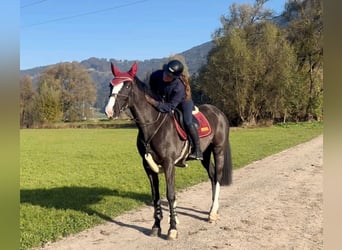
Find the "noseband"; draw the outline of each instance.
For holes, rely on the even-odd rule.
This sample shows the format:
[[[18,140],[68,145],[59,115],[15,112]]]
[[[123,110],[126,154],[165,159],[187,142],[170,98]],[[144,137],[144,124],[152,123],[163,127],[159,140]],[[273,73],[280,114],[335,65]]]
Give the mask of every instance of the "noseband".
[[[116,98],[117,96],[128,97],[130,96],[128,95],[117,93],[111,93],[113,94],[109,95],[109,97],[113,97]]]
[[[161,112],[158,112],[158,114],[156,118],[152,121],[148,122],[144,122],[140,121],[134,117],[131,118],[142,127],[144,127],[157,123],[162,115],[163,115],[163,118],[160,124],[155,132],[157,132],[160,128],[161,126],[164,122],[167,116],[166,114],[162,114]],[[113,97],[116,98],[116,102],[119,104],[119,99],[118,99],[115,97],[120,97],[133,98],[134,95],[132,95],[132,89],[129,93],[129,94],[116,93],[112,93],[109,97]],[[130,102],[134,102],[134,100],[129,99],[129,100],[126,105],[121,108],[119,112],[121,112],[127,108]],[[130,81],[132,80],[129,81],[131,85],[134,83],[134,80]],[[146,89],[144,89],[144,93],[146,93]]]
[[[117,103],[119,103],[119,99],[116,98],[119,97],[124,97],[129,98],[131,93],[131,91],[129,94],[113,93],[109,95],[109,99],[110,97],[114,97]],[[128,101],[127,104],[120,109],[119,112],[120,113],[128,107]],[[133,79],[128,78],[124,78],[125,80],[129,80],[130,84],[132,84]],[[119,78],[121,77],[116,77]]]

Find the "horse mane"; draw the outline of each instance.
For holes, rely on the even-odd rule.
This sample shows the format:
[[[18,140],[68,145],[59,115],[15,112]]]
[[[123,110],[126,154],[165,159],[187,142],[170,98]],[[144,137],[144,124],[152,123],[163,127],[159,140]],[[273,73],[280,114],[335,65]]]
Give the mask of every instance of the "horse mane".
[[[136,76],[135,75],[134,80],[139,90],[141,90],[143,93],[148,94],[148,95],[153,97],[155,95],[150,88],[149,84],[146,83],[142,81]]]

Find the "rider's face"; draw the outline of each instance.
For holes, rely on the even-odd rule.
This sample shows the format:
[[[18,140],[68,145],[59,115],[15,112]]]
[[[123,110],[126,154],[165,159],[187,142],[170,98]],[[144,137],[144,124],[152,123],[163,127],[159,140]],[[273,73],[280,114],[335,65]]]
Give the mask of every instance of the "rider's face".
[[[170,76],[164,72],[163,75],[163,81],[166,82],[172,82],[173,81],[173,77]]]

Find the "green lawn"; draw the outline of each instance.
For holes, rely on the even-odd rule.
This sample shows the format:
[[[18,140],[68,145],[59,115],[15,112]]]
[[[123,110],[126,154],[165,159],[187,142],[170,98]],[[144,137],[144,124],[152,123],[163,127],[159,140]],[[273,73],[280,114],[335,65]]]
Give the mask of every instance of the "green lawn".
[[[110,218],[145,204],[150,204],[151,199],[149,182],[141,165],[141,160],[135,146],[137,129],[54,129],[20,130],[20,137],[20,243],[20,249],[28,249],[41,245],[48,241],[54,241],[64,236],[81,231],[85,229],[104,222]],[[235,169],[262,158],[315,137],[323,132],[323,123],[300,123],[298,124],[289,124],[267,128],[243,129],[232,129],[230,138],[233,158],[233,164]],[[177,168],[176,182],[177,190],[190,186],[208,179],[205,171],[198,162],[190,162],[190,167],[185,169]],[[165,187],[164,176],[161,174],[161,192],[165,197]]]

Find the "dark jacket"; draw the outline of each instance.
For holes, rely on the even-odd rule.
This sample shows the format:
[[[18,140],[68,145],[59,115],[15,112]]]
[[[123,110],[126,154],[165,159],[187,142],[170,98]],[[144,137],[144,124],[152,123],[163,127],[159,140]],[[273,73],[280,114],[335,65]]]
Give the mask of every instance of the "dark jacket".
[[[157,70],[151,74],[149,83],[151,89],[156,95],[158,103],[157,102],[156,108],[161,112],[171,112],[185,100],[185,87],[181,80],[177,78],[171,82],[163,82],[163,70]]]

